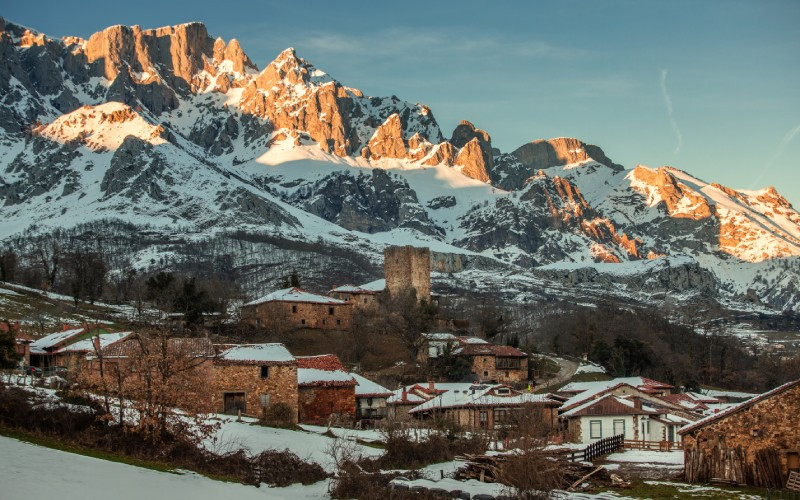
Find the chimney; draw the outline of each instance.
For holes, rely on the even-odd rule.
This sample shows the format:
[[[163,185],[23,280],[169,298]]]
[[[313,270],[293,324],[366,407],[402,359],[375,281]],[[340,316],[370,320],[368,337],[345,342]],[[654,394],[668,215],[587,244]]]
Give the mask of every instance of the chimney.
[[[641,410],[642,408],[642,401],[640,397],[634,397],[633,399],[632,397],[634,404],[634,408],[637,409]]]
[[[407,390],[404,388],[403,387],[401,399],[404,402],[408,401],[408,397]]]
[[[99,353],[101,348],[100,337],[98,334],[97,336],[93,337],[93,341],[95,353]]]
[[[428,388],[431,392],[435,391],[435,382],[432,380],[430,380],[429,383]]]

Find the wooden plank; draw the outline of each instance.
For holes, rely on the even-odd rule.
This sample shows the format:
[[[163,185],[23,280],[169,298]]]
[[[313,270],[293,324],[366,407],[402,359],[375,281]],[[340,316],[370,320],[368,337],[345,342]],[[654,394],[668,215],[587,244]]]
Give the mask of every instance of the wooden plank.
[[[800,491],[800,473],[796,472],[791,472],[787,481],[786,488],[793,491]]]

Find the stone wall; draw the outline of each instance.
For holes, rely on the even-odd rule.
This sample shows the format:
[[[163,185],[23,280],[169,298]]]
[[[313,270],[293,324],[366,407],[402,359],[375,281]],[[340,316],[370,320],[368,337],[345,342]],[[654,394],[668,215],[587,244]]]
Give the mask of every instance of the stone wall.
[[[496,381],[500,383],[513,384],[524,382],[528,380],[528,358],[519,358],[519,369],[505,368],[497,368],[497,357],[489,355],[473,356],[472,365],[472,372],[482,381]]]
[[[298,391],[299,405],[299,418],[301,423],[320,425],[327,425],[332,414],[338,422],[345,420],[353,421],[355,417],[355,386],[331,386],[319,385],[300,387]]]
[[[267,365],[268,373],[266,378],[261,378],[261,365],[244,364],[240,365],[214,364],[213,369],[213,386],[210,391],[215,411],[224,412],[224,393],[244,393],[246,406],[245,413],[256,417],[261,417],[264,411],[261,406],[260,397],[264,394],[269,394],[269,404],[285,403],[292,409],[293,423],[297,422],[298,407],[297,364],[287,365]]]
[[[384,251],[384,272],[386,280],[386,289],[390,295],[396,296],[412,288],[416,290],[418,300],[430,301],[430,281],[431,265],[430,250],[426,248],[418,248],[410,246],[389,246]]]
[[[377,307],[378,301],[379,293],[357,293],[337,292],[333,292],[328,295],[334,298],[341,300],[352,302],[354,309],[371,310]]]
[[[351,327],[353,315],[353,304],[325,304],[298,302],[279,302],[275,301],[242,308],[242,320],[258,328],[283,332],[301,328],[329,330],[347,330]]]
[[[725,478],[739,483],[767,487],[783,487],[788,476],[790,455],[800,454],[800,383],[795,386],[756,403],[751,406],[684,434],[685,472],[686,479],[691,482],[706,482],[713,478]]]

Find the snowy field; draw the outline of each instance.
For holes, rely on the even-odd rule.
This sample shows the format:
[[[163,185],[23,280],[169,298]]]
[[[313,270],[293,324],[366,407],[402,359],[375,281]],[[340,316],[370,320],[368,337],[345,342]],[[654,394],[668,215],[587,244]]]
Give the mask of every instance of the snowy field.
[[[62,500],[130,500],[170,498],[174,499],[211,500],[234,498],[238,500],[261,499],[303,499],[322,498],[327,495],[327,481],[308,486],[294,485],[284,488],[255,487],[212,480],[193,473],[167,473],[45,448],[0,436],[0,497],[6,500],[41,499],[52,498]]]

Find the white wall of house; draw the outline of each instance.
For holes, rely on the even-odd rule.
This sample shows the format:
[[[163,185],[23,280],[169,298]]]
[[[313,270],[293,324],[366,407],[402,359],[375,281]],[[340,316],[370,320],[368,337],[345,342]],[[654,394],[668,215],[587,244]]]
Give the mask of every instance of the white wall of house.
[[[678,443],[681,441],[681,437],[677,434],[677,430],[681,427],[678,425],[672,425],[673,431],[670,435],[669,425],[653,420],[650,423],[650,433],[647,439],[653,441],[670,441],[674,443]]]
[[[634,439],[633,420],[633,416],[629,415],[620,415],[616,416],[580,416],[581,438],[581,444],[590,444],[604,438],[619,434],[624,434],[625,439]]]

